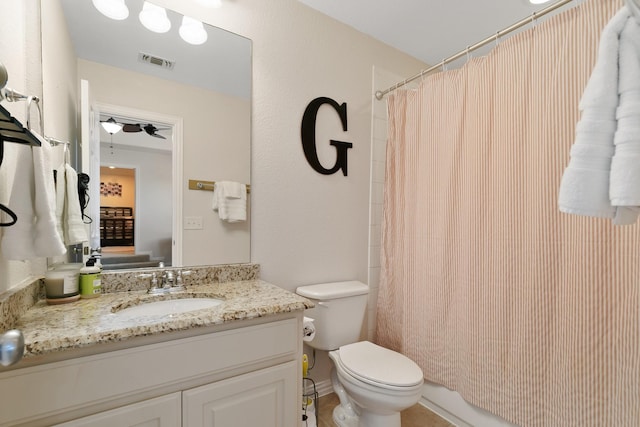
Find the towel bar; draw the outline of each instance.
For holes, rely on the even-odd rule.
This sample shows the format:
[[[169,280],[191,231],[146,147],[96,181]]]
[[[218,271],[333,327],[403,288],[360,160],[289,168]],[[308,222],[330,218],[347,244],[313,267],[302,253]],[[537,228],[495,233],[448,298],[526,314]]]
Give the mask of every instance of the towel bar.
[[[191,190],[214,191],[215,181],[193,180],[188,181],[189,185],[188,188]],[[248,195],[250,192],[250,184],[246,185]]]

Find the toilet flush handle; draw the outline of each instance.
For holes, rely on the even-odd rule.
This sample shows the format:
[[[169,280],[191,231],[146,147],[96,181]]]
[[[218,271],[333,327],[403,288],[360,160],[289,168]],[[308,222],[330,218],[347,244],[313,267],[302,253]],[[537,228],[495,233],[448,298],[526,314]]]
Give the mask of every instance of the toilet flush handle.
[[[317,305],[325,308],[329,308],[329,305],[326,303],[321,301],[317,303]]]

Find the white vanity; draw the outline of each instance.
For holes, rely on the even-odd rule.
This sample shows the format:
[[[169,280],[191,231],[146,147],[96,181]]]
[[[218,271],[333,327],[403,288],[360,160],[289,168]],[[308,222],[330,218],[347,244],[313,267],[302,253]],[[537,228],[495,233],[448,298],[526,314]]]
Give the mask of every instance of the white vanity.
[[[24,331],[26,344],[25,358],[11,369],[0,370],[0,426],[18,425],[111,426],[153,425],[162,426],[199,426],[210,425],[236,427],[251,426],[294,427],[300,424],[302,329],[302,312],[311,302],[259,279],[191,285],[185,293],[168,297],[210,297],[225,300],[222,304],[213,308],[172,315],[120,320],[116,313],[126,307],[158,299],[141,291],[107,293],[96,299],[58,306],[49,306],[39,302],[18,318],[17,327]]]

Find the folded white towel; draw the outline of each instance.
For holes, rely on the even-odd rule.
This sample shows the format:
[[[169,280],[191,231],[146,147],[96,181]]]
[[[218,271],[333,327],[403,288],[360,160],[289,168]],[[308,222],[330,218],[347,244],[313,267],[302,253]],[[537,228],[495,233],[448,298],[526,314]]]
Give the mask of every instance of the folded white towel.
[[[619,48],[619,104],[616,111],[617,127],[614,139],[615,151],[612,159],[609,192],[612,205],[617,206],[618,210],[614,219],[614,224],[622,225],[635,223],[640,211],[640,25],[633,19],[629,18],[620,35]]]
[[[629,10],[624,6],[603,29],[600,42],[597,61],[580,102],[581,118],[576,127],[576,137],[571,152],[571,158],[562,178],[559,194],[559,208],[561,212],[614,219],[613,224],[627,224],[635,222],[640,204],[640,135],[638,131],[640,104],[640,62],[640,27],[630,16]],[[632,96],[631,92],[637,90],[639,97]]]
[[[50,159],[51,149],[49,143],[40,136],[34,133],[41,143],[40,147],[19,146],[16,160],[17,164],[10,199],[9,207],[15,212],[18,217],[16,224],[7,228],[3,235],[1,246],[3,255],[6,259],[15,260],[25,260],[34,258],[59,256],[66,253],[66,249],[56,229],[55,210],[55,192],[53,176],[53,170]]]
[[[229,181],[219,181],[215,183],[213,196],[212,209],[218,212],[220,219],[230,222],[237,222],[246,221],[247,209],[246,185],[241,183]]]
[[[58,232],[63,239],[66,245],[72,245],[88,241],[86,230],[82,218],[78,193],[77,182],[77,173],[69,164],[65,163],[58,168],[57,172],[56,195],[56,210],[57,228]]]

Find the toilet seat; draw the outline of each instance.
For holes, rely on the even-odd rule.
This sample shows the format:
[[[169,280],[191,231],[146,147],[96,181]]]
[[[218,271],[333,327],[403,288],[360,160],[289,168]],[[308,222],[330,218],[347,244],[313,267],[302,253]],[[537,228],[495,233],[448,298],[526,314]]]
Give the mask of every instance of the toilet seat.
[[[423,372],[412,360],[401,354],[377,345],[367,341],[363,341],[340,347],[338,352],[341,366],[351,375],[361,381],[381,388],[394,389],[410,388],[423,385]]]

